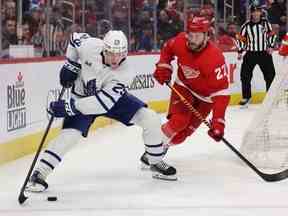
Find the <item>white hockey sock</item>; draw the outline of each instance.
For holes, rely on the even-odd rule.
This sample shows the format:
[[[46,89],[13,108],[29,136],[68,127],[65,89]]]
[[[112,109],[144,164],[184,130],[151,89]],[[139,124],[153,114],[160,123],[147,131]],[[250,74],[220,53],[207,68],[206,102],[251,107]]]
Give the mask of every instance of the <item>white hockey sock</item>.
[[[63,129],[57,137],[50,142],[46,150],[41,153],[41,156],[39,161],[35,169],[35,170],[39,171],[43,178],[46,179],[49,174],[53,171],[55,167],[57,167],[66,153],[77,144],[81,137],[81,132],[77,130],[73,129]]]
[[[143,133],[142,135],[145,146],[145,150],[150,164],[155,164],[162,160],[164,156],[164,148],[162,138],[163,135],[161,129],[161,123],[159,117],[154,111],[147,108],[142,108],[136,113],[132,120],[133,123],[143,128]]]
[[[145,144],[145,151],[150,165],[151,164],[156,164],[160,161],[162,160],[165,155],[163,147],[163,143],[159,143],[161,144],[149,145]]]

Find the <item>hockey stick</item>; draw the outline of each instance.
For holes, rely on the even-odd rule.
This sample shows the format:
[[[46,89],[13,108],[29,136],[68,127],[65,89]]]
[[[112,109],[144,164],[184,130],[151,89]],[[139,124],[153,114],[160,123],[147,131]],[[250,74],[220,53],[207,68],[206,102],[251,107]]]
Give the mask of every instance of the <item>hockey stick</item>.
[[[51,116],[51,117],[47,126],[44,134],[42,138],[38,148],[31,165],[29,169],[28,173],[25,180],[20,192],[19,197],[18,195],[18,200],[19,204],[23,204],[28,198],[24,193],[31,174],[33,170],[40,153],[44,143],[48,134],[52,124],[54,120],[54,116]],[[62,87],[60,94],[58,98],[59,101],[62,97],[65,91],[65,89],[66,88]]]
[[[244,162],[255,172],[263,179],[268,182],[273,182],[282,180],[287,178],[288,176],[288,169],[284,170],[284,171],[272,174],[263,173],[258,169],[247,159],[236,149],[223,137],[221,140],[241,159]],[[211,128],[211,126],[209,122],[201,116],[201,115],[187,100],[179,91],[168,83],[165,84],[172,90],[172,91],[176,93],[181,100],[199,120],[200,120],[209,128]]]

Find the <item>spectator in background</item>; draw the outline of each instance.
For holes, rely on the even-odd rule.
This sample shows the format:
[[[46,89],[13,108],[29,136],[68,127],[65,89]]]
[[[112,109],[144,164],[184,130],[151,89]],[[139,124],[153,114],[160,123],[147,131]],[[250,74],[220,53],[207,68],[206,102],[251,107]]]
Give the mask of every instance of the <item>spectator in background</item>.
[[[139,51],[146,51],[151,52],[153,48],[154,44],[153,39],[153,26],[149,24],[145,24],[147,25],[143,26],[142,34],[140,36],[139,41],[139,45],[137,49]]]
[[[155,7],[156,9],[155,4],[157,5],[157,2],[154,0],[145,0],[144,2],[143,0],[143,5],[142,9],[145,10],[146,10],[152,13],[153,11]]]
[[[216,42],[220,49],[221,49],[224,51],[233,51],[237,50],[236,36],[237,30],[237,25],[233,22],[229,22],[231,23],[228,23],[226,31],[224,31],[222,35],[220,35],[216,41]]]
[[[55,5],[52,7],[52,11],[50,21],[52,23],[55,25],[57,23],[61,25],[61,26],[65,26],[64,25],[62,18],[62,14],[61,7],[60,5]]]
[[[216,41],[216,37],[215,22],[215,14],[213,2],[212,4],[211,1],[208,1],[207,3],[203,5],[199,12],[199,15],[204,17],[210,22],[210,26],[208,34],[211,41]]]
[[[211,3],[207,3],[202,6],[200,10],[200,16],[204,16],[207,20],[209,20],[211,24],[214,24],[215,20],[215,16],[214,16],[215,14],[214,9],[214,5],[210,2]]]
[[[38,28],[36,33],[33,34],[31,38],[31,41],[34,47],[34,53],[36,57],[42,57],[44,48],[44,29],[40,28]]]
[[[111,8],[112,16],[112,21],[114,30],[122,30],[126,36],[127,34],[128,36],[128,24],[127,26],[128,20],[128,12],[129,8],[128,5],[128,0],[113,0],[112,3],[112,10]]]
[[[158,17],[158,46],[160,49],[165,42],[166,41],[172,37],[176,36],[179,33],[183,31],[184,27],[183,15],[181,11],[183,1],[169,0],[166,2],[166,6],[164,9],[160,10]],[[177,8],[179,7],[180,9]]]
[[[159,11],[163,10],[166,6],[167,5],[167,1],[170,1],[168,0],[158,0],[157,10]]]
[[[242,24],[246,21],[247,11],[247,7],[249,4],[247,0],[239,0],[240,10],[238,20],[239,18],[238,23]]]
[[[2,20],[9,19],[15,19],[16,21],[16,2],[13,0],[7,0],[6,2],[2,1],[4,4],[3,11],[2,15],[5,15],[2,18]]]
[[[268,3],[268,10],[267,8],[268,16],[268,20],[269,20],[271,24],[278,24],[279,26],[279,40],[281,41],[282,36],[284,36],[286,32],[286,24],[287,20],[286,9],[286,4],[284,0],[274,0],[272,3],[271,1],[269,5]]]
[[[58,24],[50,24],[50,33],[49,38],[45,37],[44,39],[45,44],[43,54],[43,56],[61,56],[65,54],[65,52],[67,45],[67,41],[70,39],[65,37],[64,30],[63,26]],[[46,24],[43,25],[43,30],[46,29]],[[49,49],[49,53],[48,51]]]
[[[24,22],[28,22],[30,26],[30,30],[31,34],[32,35],[36,34],[39,30],[39,29],[44,22],[44,13],[42,9],[38,6],[33,6],[27,14],[25,14],[24,18]]]
[[[31,45],[32,43],[31,38],[30,27],[28,22],[26,22],[22,24],[19,35],[18,34],[19,40],[19,44],[24,45]]]
[[[159,47],[161,48],[165,41],[166,41],[172,37],[176,36],[177,34],[183,30],[182,27],[182,25],[178,22],[179,23],[175,23],[175,19],[171,19],[168,14],[166,10],[162,10],[159,12],[158,29],[158,33]]]
[[[53,31],[52,46],[52,55],[50,54],[52,56],[64,56],[66,51],[67,45],[68,47],[69,37],[66,37],[64,29],[60,26],[56,26],[54,32]]]
[[[137,13],[137,18],[135,24],[135,40],[136,50],[141,49],[141,51],[145,51],[143,50],[150,51],[153,47],[153,23],[152,12],[151,12],[147,10],[142,10],[140,13],[140,10],[138,15]]]
[[[88,34],[93,37],[98,37],[97,32],[97,21],[96,10],[96,6],[95,4],[91,4],[87,7],[86,20],[86,29],[85,29]]]
[[[88,4],[86,15],[86,22],[85,20],[86,26],[86,32],[92,37],[98,37],[97,32],[97,17],[95,12],[97,9],[95,4],[90,4],[89,6]]]
[[[8,18],[4,22],[4,27],[2,35],[2,48],[3,50],[6,49],[8,50],[9,49],[9,45],[17,45],[18,43],[18,39],[16,29],[16,21],[17,20]]]
[[[164,9],[168,15],[171,20],[177,25],[179,25],[180,24],[182,28],[181,27],[181,32],[183,29],[183,13],[176,7],[181,5],[179,2],[178,5],[176,0],[168,0],[165,8]]]
[[[31,0],[22,0],[22,12],[23,14],[27,13],[30,9],[32,2],[31,4]]]
[[[74,5],[75,9],[75,23],[76,23],[80,24],[82,21],[82,14],[83,16],[82,10],[81,1],[84,1],[82,0],[73,0]]]
[[[58,3],[57,6],[60,10],[61,16],[62,21],[64,26],[65,26],[65,29],[69,27],[69,26],[75,22],[75,23],[79,24],[80,23],[76,21],[76,16],[79,16],[80,16],[78,12],[77,13],[79,15],[76,15],[76,10],[76,8],[71,7],[72,6],[68,4],[64,4],[64,2],[60,2],[62,3]],[[77,17],[77,20],[81,19],[79,18],[81,17]],[[78,11],[80,8],[77,8]],[[75,11],[75,15],[74,13]]]

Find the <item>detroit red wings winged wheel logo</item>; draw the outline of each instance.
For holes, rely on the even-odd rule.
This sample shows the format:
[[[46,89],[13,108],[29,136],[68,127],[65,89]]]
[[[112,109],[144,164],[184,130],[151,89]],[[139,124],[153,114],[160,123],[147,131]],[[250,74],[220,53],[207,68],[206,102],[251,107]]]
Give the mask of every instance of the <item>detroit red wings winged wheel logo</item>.
[[[199,70],[192,68],[188,66],[182,65],[180,65],[184,75],[186,79],[190,79],[197,78],[199,76],[200,72]]]

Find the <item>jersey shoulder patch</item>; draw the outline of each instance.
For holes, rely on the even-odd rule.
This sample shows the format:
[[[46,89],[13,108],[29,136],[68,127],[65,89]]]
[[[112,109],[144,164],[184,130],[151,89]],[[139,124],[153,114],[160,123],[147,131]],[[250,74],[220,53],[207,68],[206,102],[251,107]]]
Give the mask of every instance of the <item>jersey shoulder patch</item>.
[[[79,33],[73,32],[75,33],[72,33],[70,37],[70,41],[69,42],[72,47],[76,48],[80,47],[83,42],[84,41],[88,39],[89,37],[90,39],[90,35],[86,33]]]

